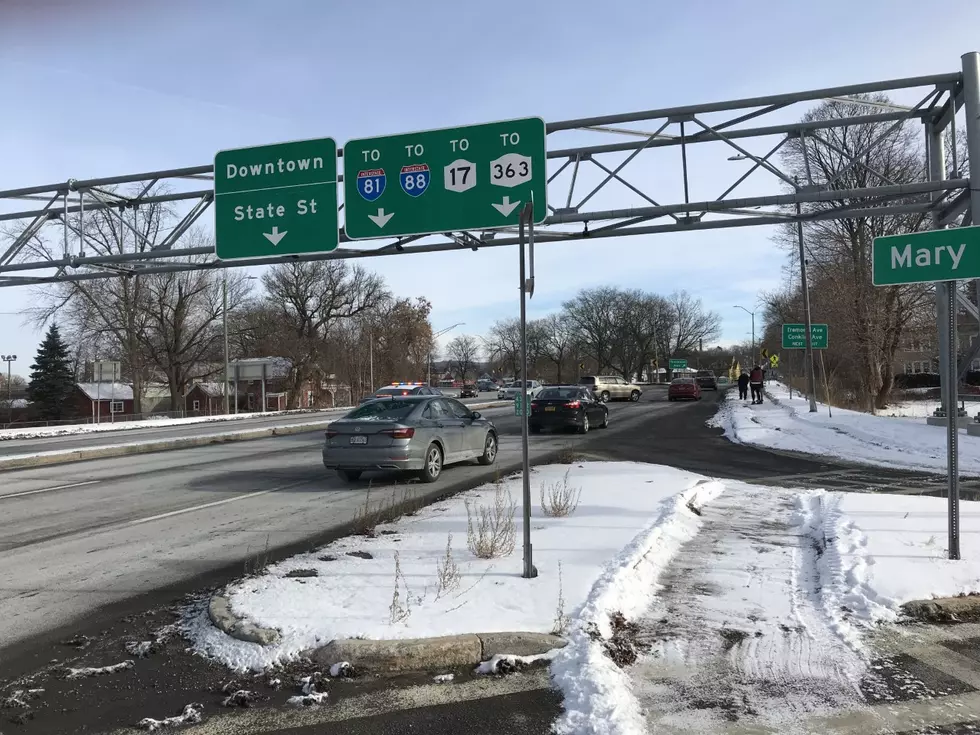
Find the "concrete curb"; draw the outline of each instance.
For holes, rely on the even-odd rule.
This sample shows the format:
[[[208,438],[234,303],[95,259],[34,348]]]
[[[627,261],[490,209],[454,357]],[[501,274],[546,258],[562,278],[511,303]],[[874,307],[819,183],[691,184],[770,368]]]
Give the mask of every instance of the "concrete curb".
[[[310,652],[311,658],[325,668],[339,662],[348,662],[358,670],[369,673],[397,673],[474,666],[497,655],[536,656],[566,645],[566,640],[554,635],[531,632],[495,632],[412,639],[378,640],[360,639],[337,639]],[[231,611],[228,599],[221,595],[213,595],[209,603],[208,611],[209,618],[218,629],[237,640],[265,645],[276,644],[280,639],[279,630],[260,627],[239,618]]]
[[[14,457],[9,459],[0,459],[0,471],[29,468],[130,455],[151,453],[231,442],[244,441],[309,432],[326,426],[337,418],[333,417],[310,423],[229,432],[154,441],[86,448],[31,456]],[[469,405],[474,410],[509,406],[513,403],[509,401],[495,401],[490,403]]]
[[[900,606],[906,616],[912,619],[925,622],[936,623],[980,622],[980,595],[968,595],[957,597],[910,601]]]

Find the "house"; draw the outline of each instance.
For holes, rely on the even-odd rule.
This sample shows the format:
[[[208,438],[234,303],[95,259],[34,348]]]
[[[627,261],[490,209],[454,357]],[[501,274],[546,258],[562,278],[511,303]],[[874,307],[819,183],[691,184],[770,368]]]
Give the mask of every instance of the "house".
[[[350,387],[339,384],[335,375],[323,375],[319,381],[310,380],[304,381],[298,386],[294,386],[294,373],[292,362],[287,358],[274,356],[241,359],[229,362],[229,375],[232,386],[236,386],[239,396],[238,411],[262,411],[278,411],[290,409],[327,408],[343,405],[350,405]]]
[[[104,382],[100,383],[77,383],[70,399],[78,416],[91,417],[92,421],[96,423],[107,420],[111,421],[123,416],[130,418],[134,411],[134,399],[132,385],[120,382]]]
[[[194,384],[184,396],[184,411],[186,416],[208,416],[225,414],[224,400],[224,388],[220,382],[203,382]],[[234,386],[229,386],[229,404],[233,412],[235,404]],[[239,390],[238,398],[239,408],[244,407],[244,394]]]

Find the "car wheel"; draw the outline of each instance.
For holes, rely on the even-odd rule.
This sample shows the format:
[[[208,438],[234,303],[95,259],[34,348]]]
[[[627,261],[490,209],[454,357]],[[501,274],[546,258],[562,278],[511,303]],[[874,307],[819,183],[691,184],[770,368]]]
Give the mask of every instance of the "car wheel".
[[[529,432],[533,434],[540,434],[542,429],[541,425],[529,424]]]
[[[578,428],[578,433],[583,434],[588,433],[590,427],[589,422],[588,415],[584,413],[581,425]]]
[[[598,427],[603,429],[607,428],[609,424],[609,414],[607,410],[604,414],[602,422]]]
[[[426,450],[423,469],[419,473],[420,479],[424,482],[428,483],[435,482],[440,475],[443,467],[443,455],[441,450],[438,445],[433,443]]]
[[[338,476],[343,480],[347,482],[354,482],[358,480],[362,474],[362,470],[337,470]]]
[[[639,401],[641,393],[637,390],[635,390],[631,392],[630,396],[630,400],[634,402],[635,402]]]
[[[495,460],[497,453],[497,441],[496,437],[492,432],[488,432],[485,442],[484,452],[482,456],[477,459],[480,465],[491,465]]]
[[[607,391],[602,391],[600,395],[600,400],[604,403],[608,403],[610,399],[610,393]]]

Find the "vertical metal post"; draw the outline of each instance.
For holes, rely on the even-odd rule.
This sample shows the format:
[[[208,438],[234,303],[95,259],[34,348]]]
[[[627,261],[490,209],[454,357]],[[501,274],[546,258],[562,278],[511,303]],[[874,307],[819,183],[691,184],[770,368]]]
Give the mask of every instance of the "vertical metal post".
[[[261,370],[262,370],[261,375],[262,380],[261,387],[261,394],[262,406],[260,412],[265,412],[267,409],[266,388],[267,372],[267,364],[263,362]],[[277,400],[277,409],[278,407],[278,398]]]
[[[958,476],[958,431],[957,390],[958,376],[956,335],[956,317],[957,313],[956,294],[956,281],[948,281],[945,285],[947,327],[948,332],[947,351],[942,369],[946,374],[948,493],[949,508],[948,521],[948,553],[950,559],[960,559],[959,540],[959,499]]]
[[[223,274],[222,291],[223,335],[224,345],[224,367],[223,386],[224,412],[226,415],[230,413],[229,396],[229,353],[228,320],[227,277],[227,269],[222,269]]]
[[[80,189],[79,193],[79,257],[84,257],[85,233],[85,222],[84,218],[85,214],[84,205],[84,192]]]
[[[63,223],[63,256],[66,260],[70,257],[69,244],[69,237],[68,212],[69,206],[68,202],[69,194],[69,190],[65,189],[63,205],[64,204],[62,217]]]
[[[369,368],[370,372],[369,374],[370,384],[369,388],[372,393],[376,390],[374,379],[373,350],[373,329],[369,331]]]
[[[809,397],[809,413],[817,413],[813,347],[812,346],[812,323],[807,273],[801,205],[798,201],[796,205],[798,245],[799,251],[801,282],[804,310],[804,317],[806,333],[806,346],[804,356],[804,366]],[[796,189],[799,190],[798,180]]]
[[[239,366],[237,363],[234,367],[234,381],[233,385],[234,403],[234,413],[237,415],[239,412],[239,398],[238,393],[239,371]]]
[[[520,290],[521,390],[521,410],[520,420],[521,426],[522,456],[523,542],[524,560],[523,577],[528,579],[537,577],[537,571],[533,564],[530,519],[531,496],[530,489],[529,440],[528,415],[529,410],[526,317],[526,302],[528,285],[525,270],[525,225],[533,229],[533,204],[529,201],[522,211],[520,216],[519,251],[520,263],[519,268]]]

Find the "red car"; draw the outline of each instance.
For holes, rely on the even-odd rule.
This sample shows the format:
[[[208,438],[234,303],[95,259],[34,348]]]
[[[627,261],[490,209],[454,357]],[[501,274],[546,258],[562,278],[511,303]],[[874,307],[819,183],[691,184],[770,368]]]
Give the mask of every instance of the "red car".
[[[668,397],[669,401],[682,400],[700,400],[702,396],[701,388],[694,378],[675,378],[670,384],[668,388]]]

